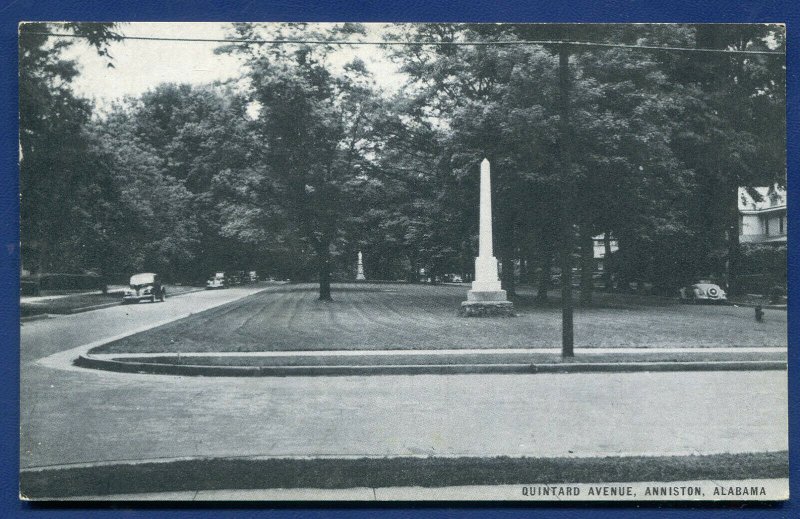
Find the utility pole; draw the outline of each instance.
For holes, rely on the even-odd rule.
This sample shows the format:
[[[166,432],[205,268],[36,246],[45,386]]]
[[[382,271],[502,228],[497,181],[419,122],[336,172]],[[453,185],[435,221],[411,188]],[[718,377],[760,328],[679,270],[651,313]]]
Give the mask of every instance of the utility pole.
[[[561,212],[560,216],[561,234],[560,267],[561,273],[562,333],[562,358],[574,357],[573,311],[572,288],[572,267],[573,229],[572,206],[573,190],[571,156],[570,149],[571,142],[570,125],[569,88],[570,84],[569,71],[569,49],[566,43],[560,43],[559,48],[559,95],[560,129],[559,144],[561,163]]]

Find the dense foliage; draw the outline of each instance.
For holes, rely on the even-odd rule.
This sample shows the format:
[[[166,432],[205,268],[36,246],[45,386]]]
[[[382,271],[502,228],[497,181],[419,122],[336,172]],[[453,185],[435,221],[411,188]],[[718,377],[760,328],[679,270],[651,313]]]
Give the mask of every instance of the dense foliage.
[[[564,238],[557,223],[567,214],[578,257],[584,303],[591,300],[593,237],[604,234],[618,241],[620,249],[609,261],[621,283],[646,280],[668,290],[699,276],[726,277],[735,289],[738,270],[745,269],[737,237],[736,188],[785,182],[785,66],[778,56],[636,51],[623,48],[571,47],[569,51],[569,117],[566,142],[559,132],[559,60],[556,46],[508,44],[522,40],[584,39],[595,42],[748,50],[784,47],[783,28],[770,26],[612,25],[577,29],[573,26],[424,24],[395,27],[388,39],[431,42],[502,41],[502,46],[397,46],[386,50],[409,79],[394,96],[381,91],[356,50],[343,66],[335,44],[222,46],[219,51],[240,56],[244,77],[228,85],[161,85],[137,98],[124,100],[106,115],[93,117],[90,103],[75,96],[68,83],[78,73],[74,63],[61,58],[65,42],[34,34],[37,24],[23,25],[20,36],[20,88],[22,223],[26,267],[40,272],[94,270],[109,275],[154,269],[176,279],[199,279],[216,269],[260,270],[273,276],[320,280],[320,299],[330,299],[330,279],[353,277],[357,251],[363,250],[368,278],[414,280],[454,273],[469,277],[476,249],[478,164],[484,156],[492,162],[495,215],[495,250],[503,265],[503,284],[513,293],[515,279],[538,283],[545,297],[555,252]],[[301,39],[331,42],[361,38],[365,30],[355,23],[329,26],[236,24],[235,38]],[[87,36],[101,55],[115,36],[112,25],[74,24],[65,28]],[[565,149],[571,156],[566,182],[561,170]]]

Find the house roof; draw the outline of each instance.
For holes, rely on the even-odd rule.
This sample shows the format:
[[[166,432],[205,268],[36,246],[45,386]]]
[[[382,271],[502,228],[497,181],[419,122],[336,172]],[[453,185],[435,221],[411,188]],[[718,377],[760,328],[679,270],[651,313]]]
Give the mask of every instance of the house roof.
[[[738,207],[740,211],[747,212],[754,212],[767,211],[786,207],[786,190],[775,183],[773,186],[749,188],[741,187],[738,188]],[[760,200],[755,198],[752,193],[760,195]]]

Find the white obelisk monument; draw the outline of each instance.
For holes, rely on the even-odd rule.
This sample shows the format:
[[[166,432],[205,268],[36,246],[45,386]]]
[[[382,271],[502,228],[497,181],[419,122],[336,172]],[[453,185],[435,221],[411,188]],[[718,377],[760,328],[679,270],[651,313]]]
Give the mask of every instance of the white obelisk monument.
[[[481,163],[480,174],[480,208],[479,231],[479,254],[475,261],[475,279],[472,284],[472,288],[468,293],[467,301],[462,302],[460,314],[464,316],[508,316],[513,315],[513,303],[507,300],[506,290],[502,290],[498,274],[498,263],[493,254],[492,215],[490,170],[490,162],[485,158]]]
[[[360,250],[358,253],[358,258],[357,271],[356,280],[358,281],[362,281],[366,280],[364,273],[362,252]]]

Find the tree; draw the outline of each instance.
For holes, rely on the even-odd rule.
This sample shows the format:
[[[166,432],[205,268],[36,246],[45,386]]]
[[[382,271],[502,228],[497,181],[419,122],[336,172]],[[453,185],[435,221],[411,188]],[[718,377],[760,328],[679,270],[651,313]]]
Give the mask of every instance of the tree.
[[[160,158],[159,170],[168,182],[182,187],[197,235],[186,256],[192,258],[184,274],[198,279],[216,270],[228,269],[235,270],[266,269],[274,266],[268,260],[277,232],[263,233],[266,229],[256,221],[247,220],[237,221],[252,214],[252,196],[239,196],[244,187],[252,185],[250,178],[264,168],[252,120],[247,114],[247,100],[230,85],[197,86],[166,84],[160,85],[136,99],[131,99],[120,115],[128,128],[123,131]],[[247,223],[258,227],[248,233]]]
[[[559,105],[559,57],[544,45],[525,45],[412,47],[394,54],[412,78],[411,90],[429,117],[447,130],[446,151],[452,176],[467,178],[484,155],[493,162],[496,248],[505,264],[513,264],[524,249],[520,239],[536,242],[541,261],[540,294],[545,297],[554,245],[571,241],[577,228],[582,259],[582,299],[587,303],[592,299],[593,235],[606,231],[629,237],[643,235],[657,243],[666,235],[684,232],[685,212],[671,201],[689,199],[691,171],[678,161],[670,144],[679,129],[690,98],[680,86],[668,81],[660,63],[647,54],[623,49],[592,49],[574,53],[568,60],[572,121],[565,130],[566,140],[553,131],[561,122],[563,112]],[[597,41],[631,38],[620,26],[603,26],[577,32],[575,26],[442,26],[434,24],[421,26],[405,39],[433,41],[501,41],[593,38]],[[567,173],[561,174],[564,141],[581,152],[571,154]],[[575,201],[567,215],[560,214],[565,192]],[[474,196],[474,186],[465,185],[466,190],[457,194],[465,201]],[[637,37],[662,30],[658,27],[638,30]],[[513,276],[504,277],[506,290],[513,290]],[[564,233],[553,232],[560,222],[568,222]],[[562,190],[562,180],[566,179],[569,185]]]
[[[531,72],[529,85],[546,95],[554,90],[547,80],[552,77],[552,62],[538,49],[513,46],[457,47],[443,45],[424,48],[413,46],[406,51],[396,51],[395,57],[411,77],[408,93],[416,98],[415,104],[426,107],[419,112],[432,120],[447,136],[443,141],[443,167],[448,169],[441,185],[449,187],[441,198],[459,201],[453,208],[460,214],[451,220],[468,224],[457,231],[472,238],[468,240],[470,250],[476,246],[477,216],[477,165],[486,156],[493,164],[493,198],[495,209],[495,248],[503,264],[503,285],[511,295],[514,291],[514,265],[520,256],[520,236],[529,237],[530,222],[540,209],[547,207],[548,189],[539,189],[542,177],[552,175],[546,165],[552,163],[552,139],[546,137],[537,142],[536,136],[545,133],[550,115],[538,104],[519,102],[510,94],[514,84],[525,80],[526,73]],[[400,37],[414,41],[440,41],[444,43],[487,38],[476,26],[425,24]],[[532,148],[542,147],[546,152],[538,155]],[[530,100],[530,93],[522,93],[523,99]],[[543,231],[540,236],[552,236]]]
[[[740,247],[738,235],[738,187],[785,183],[786,160],[785,155],[785,60],[775,56],[737,54],[710,56],[685,68],[687,79],[698,85],[702,92],[699,98],[706,108],[691,121],[696,133],[681,143],[685,160],[699,172],[698,186],[706,195],[712,192],[719,194],[709,197],[716,203],[704,204],[703,218],[709,223],[706,235],[711,243],[725,242],[718,256],[726,261],[724,269],[730,294],[739,293]],[[785,28],[780,25],[698,25],[695,29],[697,47],[738,50],[785,49]]]
[[[103,121],[95,121],[92,126],[93,153],[102,158],[118,196],[115,205],[116,216],[110,228],[105,252],[106,272],[120,273],[145,270],[159,272],[171,279],[184,279],[193,262],[198,241],[197,220],[192,209],[191,193],[186,189],[183,181],[166,174],[166,160],[160,149],[145,142],[136,135],[136,113],[119,107]]]
[[[371,168],[370,151],[375,146],[372,137],[375,122],[380,116],[380,105],[364,63],[357,59],[338,69],[330,62],[331,45],[288,44],[241,48],[234,45],[221,51],[241,53],[248,70],[251,100],[261,108],[255,128],[264,149],[266,177],[292,224],[315,255],[318,269],[320,300],[331,301],[331,280],[332,264],[346,239],[342,231],[350,200]],[[361,32],[362,28],[353,24],[342,24],[325,33],[310,31],[303,23],[271,27],[273,39],[287,39],[301,34],[306,38],[324,41]],[[237,37],[249,37],[263,32],[261,27],[249,24],[237,24]]]
[[[54,27],[81,37],[102,56],[110,57],[107,49],[108,43],[118,39],[112,23],[66,23],[62,24],[24,23],[19,28],[19,62],[21,233],[26,247],[24,262],[40,272],[66,269],[79,270],[95,267],[106,232],[105,227],[115,195],[102,162],[91,153],[92,144],[83,131],[91,115],[91,107],[88,102],[75,96],[69,84],[78,73],[76,62],[63,58],[63,52],[76,41],[56,38],[44,34]]]

